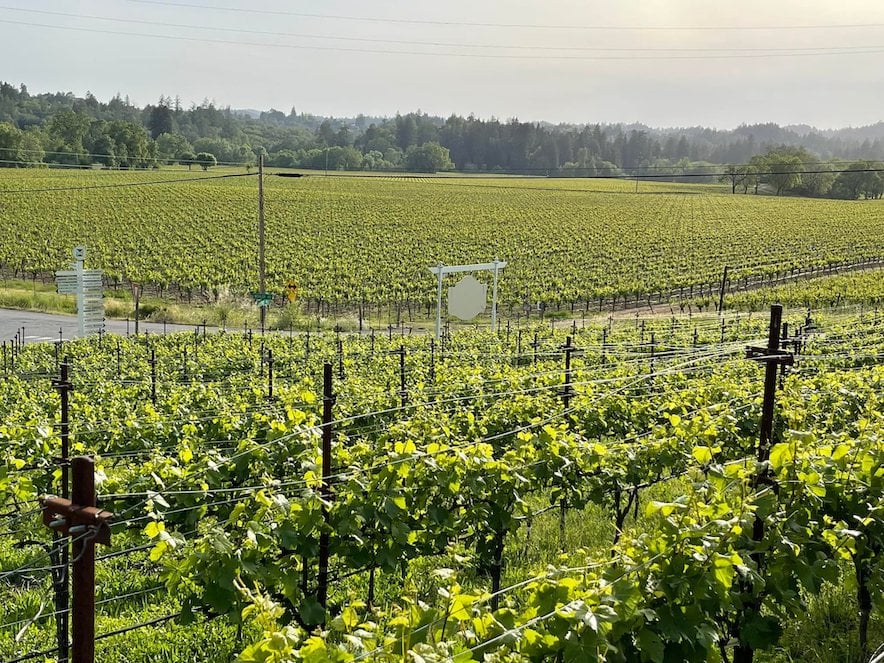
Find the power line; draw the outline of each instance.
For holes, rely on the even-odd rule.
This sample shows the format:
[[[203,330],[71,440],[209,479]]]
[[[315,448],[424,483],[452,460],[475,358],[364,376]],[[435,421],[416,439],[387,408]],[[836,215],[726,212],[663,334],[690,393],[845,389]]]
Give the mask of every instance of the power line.
[[[258,173],[238,173],[236,174],[230,174],[189,178],[185,178],[139,182],[120,183],[112,184],[88,185],[73,187],[53,187],[29,189],[0,189],[0,194],[12,194],[54,192],[117,188],[126,188],[153,185],[225,179],[254,176]]]
[[[239,41],[201,37],[116,31],[96,28],[57,25],[6,19],[0,19],[0,23],[15,25],[130,37],[159,39],[262,48],[279,48],[301,50],[312,50],[366,54],[373,54],[460,58],[469,59],[578,61],[713,60],[779,58],[842,55],[863,55],[884,53],[884,48],[873,48],[862,50],[844,51],[779,53],[755,53],[688,55],[651,55],[619,56],[613,55],[595,56],[492,54],[396,50],[307,45],[260,42]]]
[[[41,167],[52,170],[115,172],[147,172],[154,166],[111,166],[100,163],[84,164],[74,164],[52,161],[20,160],[12,159],[0,159],[0,164],[5,164],[17,167]],[[51,154],[79,157],[114,158],[113,155],[67,152],[52,152]],[[39,154],[40,150],[16,150],[12,148],[0,148],[0,151],[16,151],[35,155]],[[220,162],[216,161],[215,165],[244,166],[247,164],[232,162]],[[184,165],[198,165],[201,162],[185,160],[175,160]],[[154,160],[154,157],[132,159],[136,161]],[[157,159],[163,161],[166,159]]]
[[[52,162],[4,159],[0,159],[0,164],[6,164],[18,167],[24,167],[31,166],[44,167],[57,170],[91,170],[91,165],[69,164]],[[102,166],[102,170],[130,170],[129,168],[119,167],[108,167]],[[31,151],[34,153],[38,153],[38,151]]]
[[[504,184],[488,184],[468,183],[457,180],[469,179],[427,175],[416,178],[409,176],[390,176],[390,179],[410,180],[415,179],[430,181],[450,187],[469,187],[492,190],[497,189],[507,189],[546,191],[558,193],[595,193],[589,189],[583,189],[543,186],[512,186]],[[710,178],[730,177],[731,173],[721,172],[712,173],[675,173],[667,174],[651,173],[596,175],[581,175],[543,178],[554,180],[626,180],[630,181],[641,180],[656,180]],[[883,173],[884,168],[859,169],[807,170],[753,172],[747,175],[762,177],[782,175],[830,174],[851,173]],[[345,178],[372,178],[374,175],[331,173],[330,177]],[[568,173],[556,168],[538,169],[547,172]]]
[[[610,31],[707,31],[711,30],[734,31],[754,30],[758,31],[777,30],[862,29],[884,27],[884,23],[848,24],[840,24],[748,26],[720,25],[716,26],[659,26],[595,25],[543,24],[453,21],[439,20],[371,17],[312,13],[285,10],[265,10],[248,8],[222,7],[163,0],[128,0],[132,2],[143,4],[216,11],[311,18],[379,23],[473,27],[566,30]]]
[[[70,151],[55,151],[39,149],[29,149],[6,147],[0,147],[0,153],[15,153],[53,155],[71,156],[78,157],[116,158],[118,155],[91,153],[83,151],[78,152]],[[202,163],[196,159],[183,159],[175,158],[174,161],[182,165],[199,165]],[[225,161],[216,161],[216,165],[220,165],[243,166],[252,165],[245,162]],[[132,157],[132,160],[139,161],[156,159],[162,161],[167,159],[157,156],[151,156],[149,157]],[[57,164],[51,164],[61,167],[70,167],[78,169],[84,169],[84,166],[79,164],[67,164],[59,163]],[[130,170],[130,168],[122,166],[102,166],[106,170]],[[25,162],[7,161],[3,161],[3,163],[23,163]],[[42,162],[27,162],[30,163],[44,163]]]
[[[111,17],[12,7],[0,6],[0,10],[121,23],[176,28],[191,30],[202,30],[281,37],[352,42],[482,49],[495,49],[541,51],[602,52],[681,52],[696,53],[719,52],[806,52],[851,51],[882,48],[882,45],[858,46],[774,47],[727,47],[693,48],[676,47],[664,48],[640,47],[579,47],[515,44],[492,44],[373,38],[257,30],[250,29],[187,24]]]
[[[112,158],[113,155],[84,152],[40,150],[0,147],[0,153],[18,152],[17,153],[100,158]],[[60,169],[64,168],[82,171],[94,170],[90,165],[68,164],[57,162],[33,161],[24,161],[9,159],[0,159],[0,163],[18,165],[34,165]],[[859,157],[852,159],[839,159],[802,162],[807,166],[817,166],[862,163],[862,162],[881,163],[881,158]],[[599,171],[629,170],[650,171],[679,169],[678,164],[668,165],[649,165],[632,168],[613,166],[604,167],[596,166],[582,168],[586,170],[591,169]],[[528,167],[524,168],[506,168],[506,173],[517,172],[529,172],[545,173],[559,168],[550,167]],[[391,170],[387,171],[373,171],[373,173],[404,173],[398,177],[404,179],[425,179],[431,175],[413,175],[404,170]],[[122,166],[102,166],[101,171],[137,172],[138,169]],[[754,166],[748,162],[716,164],[716,167],[747,168]],[[253,165],[245,162],[225,161],[216,161],[216,165],[245,167]],[[195,159],[176,159],[175,162],[181,164],[198,165],[202,163]],[[489,173],[478,171],[461,173],[465,175],[475,174],[486,178]],[[277,170],[311,170],[299,168],[277,168]],[[266,173],[269,175],[288,176],[288,173]],[[670,173],[666,176],[681,177],[681,173]],[[363,177],[380,177],[379,175],[366,173]],[[155,157],[160,161],[165,160],[160,157]]]

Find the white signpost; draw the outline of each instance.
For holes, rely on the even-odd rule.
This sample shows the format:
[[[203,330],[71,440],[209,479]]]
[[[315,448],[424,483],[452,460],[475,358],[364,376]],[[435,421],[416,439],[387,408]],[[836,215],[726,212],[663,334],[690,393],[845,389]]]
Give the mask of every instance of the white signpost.
[[[487,287],[478,282],[473,276],[467,276],[455,286],[449,289],[449,314],[464,320],[469,320],[474,318],[485,310],[487,299]],[[481,271],[493,271],[493,278],[491,319],[491,326],[492,330],[496,329],[497,309],[497,289],[500,270],[506,267],[507,262],[495,259],[492,263],[446,266],[441,263],[436,267],[432,267],[428,270],[437,276],[437,299],[436,338],[441,339],[442,323],[442,312],[443,278],[446,274]]]
[[[57,290],[59,294],[75,294],[77,298],[77,312],[79,336],[85,336],[91,333],[99,333],[104,326],[103,289],[102,271],[94,269],[90,270],[83,269],[87,250],[83,245],[73,248],[73,255],[75,262],[71,265],[72,270],[56,271]]]

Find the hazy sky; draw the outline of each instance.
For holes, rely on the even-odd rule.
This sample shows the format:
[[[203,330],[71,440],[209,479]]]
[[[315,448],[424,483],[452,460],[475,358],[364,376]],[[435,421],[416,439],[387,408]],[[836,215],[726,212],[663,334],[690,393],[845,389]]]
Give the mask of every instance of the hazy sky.
[[[0,0],[0,80],[27,84],[31,91],[90,91],[104,101],[118,91],[139,105],[155,102],[160,95],[179,96],[186,105],[208,98],[225,107],[306,111],[326,115],[387,115],[419,109],[429,113],[574,122],[640,121],[655,126],[707,125],[728,128],[746,122],[806,123],[824,128],[868,124],[884,119],[884,0],[743,0],[737,3],[708,0],[447,0],[443,2],[380,0],[167,0]]]

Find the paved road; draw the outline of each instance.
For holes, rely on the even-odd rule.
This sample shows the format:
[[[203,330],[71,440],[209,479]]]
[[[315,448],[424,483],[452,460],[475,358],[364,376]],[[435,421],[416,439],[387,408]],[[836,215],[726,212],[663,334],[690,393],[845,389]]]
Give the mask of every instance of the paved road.
[[[77,337],[77,321],[74,315],[52,314],[6,309],[0,309],[0,341],[10,341],[20,329],[24,327],[25,342],[53,341],[58,339],[60,329],[65,340]],[[139,321],[139,332],[148,331],[153,334],[161,334],[165,331],[170,333],[176,331],[192,331],[195,327],[169,324],[156,323]],[[134,321],[106,320],[105,325],[106,332],[123,335],[134,332]]]

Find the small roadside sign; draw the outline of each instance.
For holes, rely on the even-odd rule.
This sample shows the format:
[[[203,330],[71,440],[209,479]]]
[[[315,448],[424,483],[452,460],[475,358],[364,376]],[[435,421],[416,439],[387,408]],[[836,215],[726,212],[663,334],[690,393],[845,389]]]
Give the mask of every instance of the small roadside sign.
[[[258,306],[262,308],[267,308],[272,304],[274,295],[272,293],[252,292],[251,294],[253,299]]]

